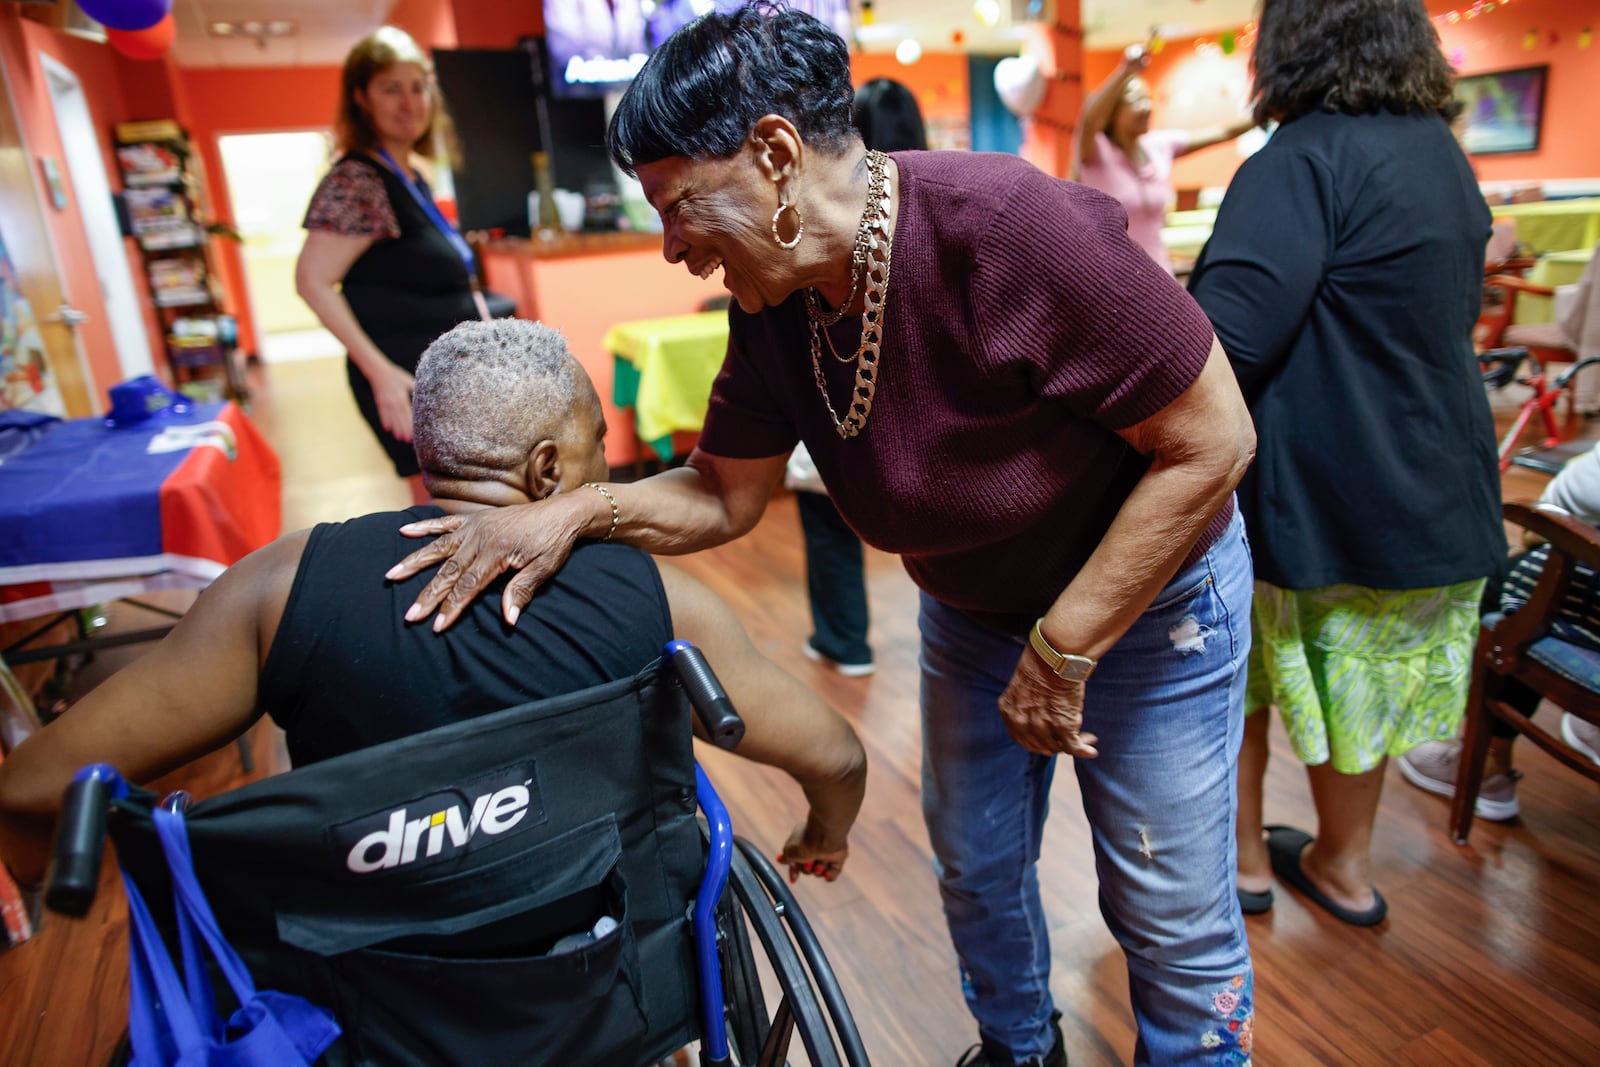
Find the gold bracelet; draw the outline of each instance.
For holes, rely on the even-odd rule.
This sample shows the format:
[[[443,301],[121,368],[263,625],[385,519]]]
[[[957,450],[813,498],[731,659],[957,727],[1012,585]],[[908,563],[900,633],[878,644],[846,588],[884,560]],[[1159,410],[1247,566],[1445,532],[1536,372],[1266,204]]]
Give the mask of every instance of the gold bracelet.
[[[582,483],[581,488],[587,487],[595,489],[604,497],[609,504],[612,512],[610,526],[604,537],[600,539],[602,543],[610,541],[616,531],[620,521],[620,511],[612,493],[602,485],[592,482]]]

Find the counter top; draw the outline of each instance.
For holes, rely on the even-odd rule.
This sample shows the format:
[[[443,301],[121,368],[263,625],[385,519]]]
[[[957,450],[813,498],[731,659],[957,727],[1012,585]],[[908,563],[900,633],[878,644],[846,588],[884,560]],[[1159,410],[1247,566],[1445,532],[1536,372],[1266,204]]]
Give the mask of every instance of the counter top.
[[[661,234],[635,231],[613,231],[589,233],[565,233],[549,238],[502,238],[484,242],[479,246],[480,252],[492,255],[507,255],[537,259],[556,259],[660,249]]]

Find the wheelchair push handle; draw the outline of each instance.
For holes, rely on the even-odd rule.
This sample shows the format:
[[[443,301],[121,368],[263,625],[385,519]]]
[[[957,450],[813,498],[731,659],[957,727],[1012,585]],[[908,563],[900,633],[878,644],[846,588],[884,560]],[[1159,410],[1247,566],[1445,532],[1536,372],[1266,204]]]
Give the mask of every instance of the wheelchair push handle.
[[[98,886],[105,841],[107,812],[112,801],[127,794],[128,786],[115,769],[106,764],[92,764],[79,770],[66,789],[45,897],[46,906],[55,912],[74,917],[84,917],[92,903]]]
[[[700,720],[713,744],[725,750],[735,750],[745,734],[744,723],[700,650],[687,641],[675,640],[667,643],[664,652],[685,688]]]

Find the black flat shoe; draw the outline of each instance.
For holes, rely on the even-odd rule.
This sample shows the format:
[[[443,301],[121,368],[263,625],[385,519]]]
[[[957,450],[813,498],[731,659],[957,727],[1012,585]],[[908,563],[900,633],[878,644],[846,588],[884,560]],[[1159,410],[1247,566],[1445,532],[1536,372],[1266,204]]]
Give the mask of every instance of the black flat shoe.
[[[1242,913],[1246,915],[1258,915],[1266,913],[1272,909],[1274,897],[1271,887],[1265,890],[1257,892],[1250,891],[1240,888],[1236,889],[1239,905]]]
[[[1314,838],[1297,828],[1281,826],[1267,826],[1267,844],[1272,869],[1278,878],[1345,923],[1359,927],[1372,927],[1383,921],[1387,913],[1387,903],[1374,887],[1375,904],[1365,911],[1354,911],[1340,905],[1325,895],[1305,874],[1301,865],[1301,855],[1304,849]]]

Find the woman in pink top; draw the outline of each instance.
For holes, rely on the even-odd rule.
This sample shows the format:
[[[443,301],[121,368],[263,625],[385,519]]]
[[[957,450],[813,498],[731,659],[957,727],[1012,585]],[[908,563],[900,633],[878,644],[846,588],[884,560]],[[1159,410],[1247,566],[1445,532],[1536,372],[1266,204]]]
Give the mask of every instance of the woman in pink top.
[[[1087,99],[1078,127],[1077,167],[1073,178],[1121,201],[1128,215],[1128,234],[1169,272],[1173,267],[1160,235],[1172,195],[1171,175],[1175,158],[1238,136],[1253,125],[1248,117],[1195,132],[1150,129],[1151,105],[1148,87],[1139,74],[1150,61],[1145,47],[1130,47],[1114,74]]]

